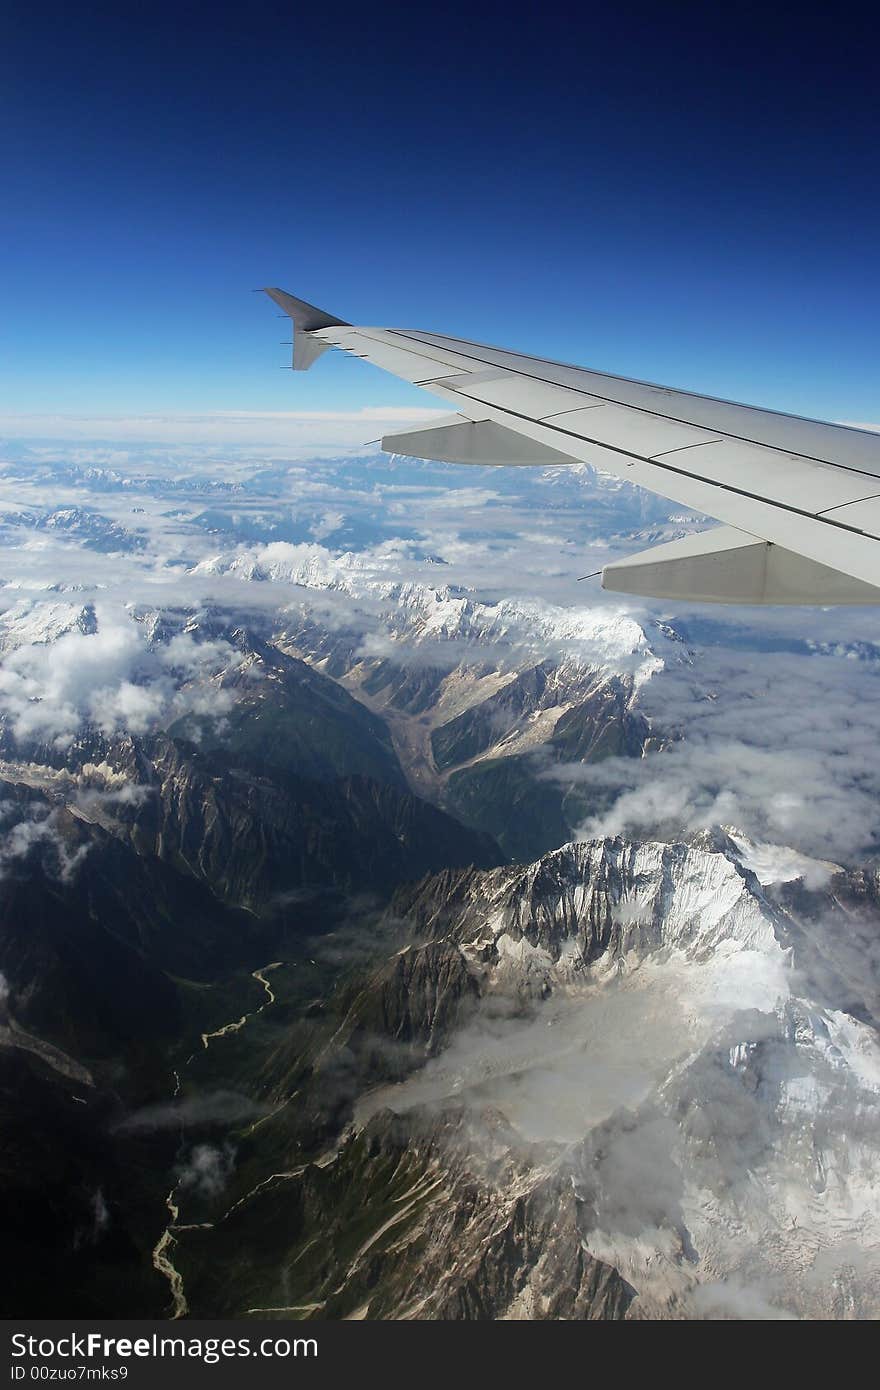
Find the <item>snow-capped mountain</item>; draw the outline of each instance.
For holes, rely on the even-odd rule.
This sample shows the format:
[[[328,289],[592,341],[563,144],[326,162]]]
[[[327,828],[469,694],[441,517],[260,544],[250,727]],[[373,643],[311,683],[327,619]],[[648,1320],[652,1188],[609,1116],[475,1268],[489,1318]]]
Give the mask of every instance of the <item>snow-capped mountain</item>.
[[[334,1094],[350,1122],[314,1162],[279,1163],[275,1126],[289,1111],[289,1055],[278,1051],[261,1073],[273,1110],[248,1158],[247,1173],[213,1206],[192,1208],[175,1233],[190,1313],[267,1316],[282,1308],[303,1317],[538,1318],[864,1318],[880,1309],[880,1130],[880,1051],[875,1023],[880,1009],[880,888],[876,874],[797,859],[780,846],[755,845],[738,830],[717,830],[687,843],[604,841],[568,845],[528,866],[442,872],[396,894],[389,919],[408,938],[383,964],[343,990],[307,1060],[311,1079],[296,1096],[310,1124]],[[357,1210],[358,1241],[348,1239]]]
[[[544,1192],[548,1181],[574,1191],[584,1249],[635,1291],[628,1317],[873,1317],[880,1311],[880,1062],[880,916],[877,879],[814,863],[795,879],[782,851],[762,886],[748,861],[767,863],[769,849],[721,831],[702,844],[630,844],[620,840],[568,845],[530,866],[443,874],[397,896],[393,910],[409,922],[413,942],[384,966],[352,1011],[345,1035],[356,1041],[368,1026],[411,1041],[428,1061],[406,1081],[367,1092],[356,1107],[356,1125],[375,1126],[389,1109],[419,1130],[424,1112],[463,1103],[474,1116],[498,1111],[516,1134],[506,1152],[531,1143],[531,1184],[520,1169],[519,1191]],[[535,1316],[534,1303],[522,1298],[508,1316]],[[473,1171],[486,1175],[480,1140],[474,1139]]]
[[[553,783],[544,774],[553,764],[591,762],[616,753],[637,757],[662,740],[662,731],[652,729],[640,710],[640,691],[668,665],[689,661],[688,650],[669,627],[644,628],[630,615],[610,609],[569,609],[538,602],[483,602],[471,595],[423,585],[390,586],[367,579],[363,584],[381,604],[379,624],[365,634],[322,621],[309,611],[286,615],[280,643],[341,681],[352,693],[387,720],[400,758],[416,788],[471,824],[494,835],[512,857],[530,857],[569,838],[589,809],[576,790]]]
[[[60,599],[22,598],[13,602],[0,616],[0,651],[7,653],[24,646],[50,644],[69,632],[94,633],[97,629],[94,605],[90,602],[84,603]]]
[[[19,736],[56,725],[64,743],[97,719],[102,732],[156,732],[189,708],[214,706],[217,719],[227,716],[241,683],[227,681],[223,671],[241,672],[234,634],[243,621],[283,651],[332,678],[388,725],[395,749],[414,790],[492,836],[513,856],[530,857],[569,838],[594,803],[544,777],[548,765],[592,762],[611,755],[640,756],[664,737],[640,712],[640,692],[665,669],[691,661],[689,650],[667,623],[644,625],[617,607],[564,607],[541,600],[505,599],[490,602],[467,590],[391,577],[400,569],[399,547],[379,546],[368,552],[338,554],[320,545],[297,546],[279,542],[214,558],[195,567],[193,574],[243,577],[240,607],[157,608],[131,603],[122,608],[54,593],[17,596],[0,618],[0,649],[12,659],[0,693],[1,711]],[[288,601],[275,610],[248,609],[247,586],[262,579],[285,584]],[[327,594],[344,600],[341,609],[326,610]],[[76,672],[94,666],[95,678],[76,679]],[[47,649],[59,642],[57,662]]]
[[[217,555],[199,567],[200,571],[289,582],[304,589],[303,601],[290,604],[281,616],[279,643],[335,678],[388,722],[398,753],[415,787],[472,825],[494,835],[511,856],[528,858],[566,840],[602,798],[585,798],[576,786],[556,784],[546,773],[556,764],[593,762],[612,755],[638,757],[665,738],[641,713],[640,692],[668,667],[688,666],[693,656],[670,623],[641,624],[629,611],[611,606],[565,607],[538,600],[509,599],[487,602],[471,592],[439,585],[388,578],[400,569],[403,551],[394,543],[365,552],[334,554],[322,546],[279,543]],[[328,616],[308,593],[346,594],[345,616]]]
[[[380,605],[388,639],[409,645],[438,644],[437,659],[443,661],[443,643],[474,643],[473,660],[488,659],[498,644],[512,647],[521,661],[527,653],[544,659],[549,653],[565,653],[569,661],[594,668],[600,664],[619,674],[629,674],[638,685],[662,668],[662,658],[652,648],[666,643],[659,627],[651,640],[625,608],[563,607],[536,601],[505,599],[487,604],[466,591],[393,578],[400,565],[402,550],[398,541],[368,551],[335,553],[321,546],[279,542],[220,554],[198,563],[192,574],[233,574],[246,580],[285,582],[309,590],[342,592],[357,600],[372,600]],[[363,654],[370,654],[368,640]]]
[[[145,536],[125,527],[108,517],[89,508],[70,506],[61,508],[33,511],[0,511],[0,527],[4,530],[18,528],[30,530],[60,539],[68,539],[79,542],[89,549],[106,553],[141,551],[146,545]]]

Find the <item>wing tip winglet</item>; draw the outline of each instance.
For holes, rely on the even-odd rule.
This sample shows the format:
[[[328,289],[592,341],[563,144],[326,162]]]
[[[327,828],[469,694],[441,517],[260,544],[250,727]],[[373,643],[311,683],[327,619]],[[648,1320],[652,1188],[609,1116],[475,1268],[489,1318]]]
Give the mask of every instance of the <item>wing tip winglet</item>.
[[[310,332],[333,326],[348,326],[347,322],[319,308],[276,287],[264,287],[264,292],[290,316],[296,329],[303,332]]]
[[[345,321],[319,308],[276,287],[264,287],[264,291],[290,318],[294,327],[293,370],[307,370],[331,344],[310,335],[322,329],[348,325]]]

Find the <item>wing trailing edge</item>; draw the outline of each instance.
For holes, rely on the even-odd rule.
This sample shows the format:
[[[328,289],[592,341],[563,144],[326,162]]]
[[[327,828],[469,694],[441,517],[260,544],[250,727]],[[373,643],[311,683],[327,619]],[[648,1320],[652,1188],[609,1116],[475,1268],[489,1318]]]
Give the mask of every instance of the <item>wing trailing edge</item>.
[[[880,433],[791,415],[626,378],[420,330],[355,326],[278,288],[265,291],[294,323],[294,369],[307,369],[329,346],[364,360],[438,397],[457,414],[384,437],[384,449],[417,457],[482,465],[544,465],[583,463],[719,521],[723,526],[605,566],[602,586],[611,591],[687,601],[754,604],[880,604]]]

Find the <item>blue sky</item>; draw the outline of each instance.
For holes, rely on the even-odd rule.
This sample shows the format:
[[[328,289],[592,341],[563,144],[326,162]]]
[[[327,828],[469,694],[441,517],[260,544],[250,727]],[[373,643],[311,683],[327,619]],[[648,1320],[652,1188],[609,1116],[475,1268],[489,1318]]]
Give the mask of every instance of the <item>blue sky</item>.
[[[354,321],[436,329],[628,374],[810,414],[853,421],[880,421],[877,396],[878,202],[875,34],[858,8],[812,17],[800,6],[711,11],[699,5],[533,6],[265,5],[236,6],[8,7],[2,48],[2,299],[0,412],[46,414],[342,409],[411,404],[419,393],[359,363],[327,358],[305,377],[282,373],[286,326],[253,287],[278,283]]]

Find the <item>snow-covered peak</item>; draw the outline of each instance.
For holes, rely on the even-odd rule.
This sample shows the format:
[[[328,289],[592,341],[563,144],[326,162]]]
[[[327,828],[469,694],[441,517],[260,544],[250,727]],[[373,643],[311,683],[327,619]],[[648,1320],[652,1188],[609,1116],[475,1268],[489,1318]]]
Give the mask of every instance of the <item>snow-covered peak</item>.
[[[777,874],[794,866],[782,847],[754,846],[727,831],[699,844],[597,840],[567,845],[530,865],[428,880],[396,905],[414,916],[420,938],[456,944],[486,1004],[421,1071],[402,1084],[371,1092],[358,1106],[359,1123],[381,1108],[441,1107],[454,1098],[478,1109],[492,1106],[529,1142],[564,1146],[560,1167],[586,1215],[585,1249],[618,1270],[637,1293],[637,1317],[876,1317],[880,1302],[880,1147],[876,1117],[880,1091],[880,1042],[859,1001],[842,1008],[832,997],[832,961],[842,975],[855,941],[851,922],[862,910],[868,974],[879,925],[876,906],[844,901],[838,910],[847,942],[825,921],[820,970],[809,969],[807,931],[820,930],[829,895],[802,882],[795,906],[780,907],[765,892],[745,857]]]
[[[50,600],[39,598],[21,598],[0,614],[0,650],[7,652],[33,644],[50,644],[69,632],[92,633],[97,629],[93,604]]]
[[[401,566],[400,542],[391,542],[368,551],[335,553],[318,544],[273,543],[221,553],[199,563],[192,571],[195,575],[226,574],[250,581],[282,582],[314,590],[333,590],[380,604],[391,639],[415,644],[456,642],[488,646],[506,645],[517,649],[529,659],[563,658],[583,668],[602,668],[632,677],[636,687],[663,668],[666,653],[674,650],[671,635],[658,625],[649,635],[626,609],[607,606],[562,607],[541,600],[509,599],[485,603],[473,592],[398,578]]]
[[[484,952],[490,944],[506,982],[518,974],[530,994],[590,976],[601,978],[637,968],[649,956],[672,951],[692,960],[757,951],[781,967],[787,957],[777,933],[779,915],[735,856],[682,843],[649,842],[637,845],[614,837],[569,844],[524,867],[496,870],[482,877],[478,898],[459,919],[457,934],[466,953]]]

